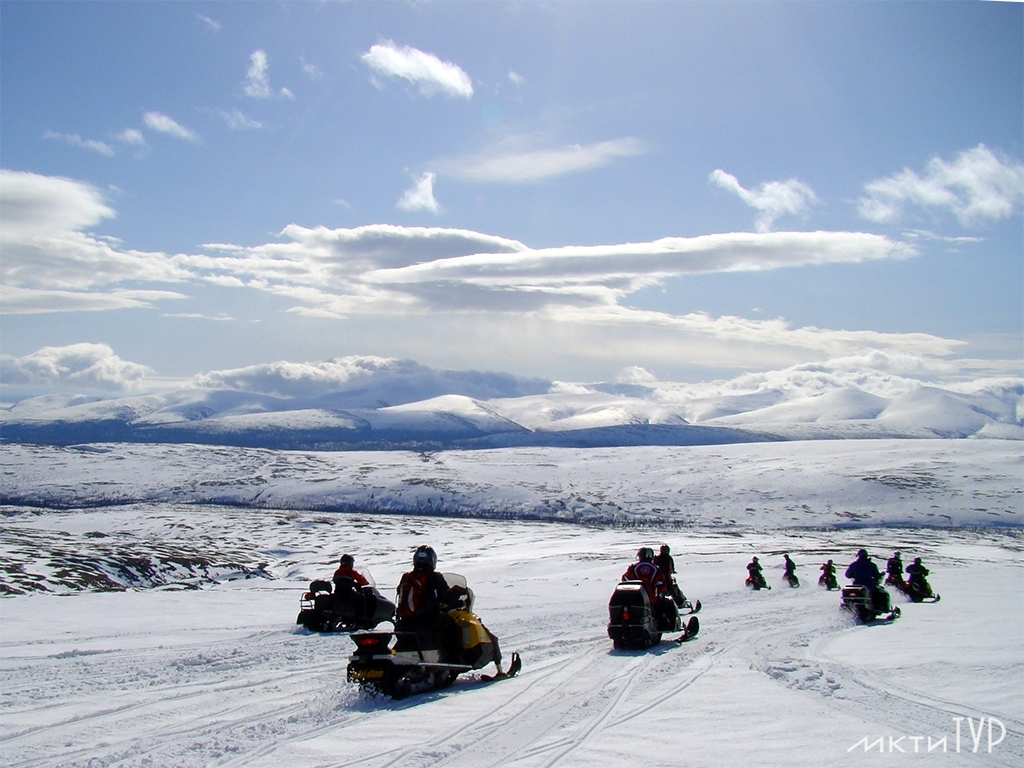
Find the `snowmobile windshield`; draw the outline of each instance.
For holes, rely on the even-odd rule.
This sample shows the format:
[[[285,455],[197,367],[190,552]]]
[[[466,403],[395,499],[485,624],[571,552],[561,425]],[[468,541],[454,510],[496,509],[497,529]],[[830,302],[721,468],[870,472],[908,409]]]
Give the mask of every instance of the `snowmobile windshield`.
[[[368,569],[357,569],[362,576],[366,579],[368,583],[372,588],[377,586],[374,578]]]
[[[468,584],[465,577],[459,574],[447,572],[443,572],[442,575],[450,590],[459,587],[465,590],[468,596],[467,603],[464,610],[472,611],[475,600],[475,596],[472,589],[468,587]]]

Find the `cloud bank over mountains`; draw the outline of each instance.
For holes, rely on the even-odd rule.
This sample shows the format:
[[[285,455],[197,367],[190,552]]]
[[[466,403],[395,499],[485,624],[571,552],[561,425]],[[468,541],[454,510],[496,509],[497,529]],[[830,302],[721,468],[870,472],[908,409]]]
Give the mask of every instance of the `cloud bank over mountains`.
[[[698,384],[664,382],[642,368],[629,367],[613,382],[570,383],[525,378],[494,372],[438,370],[410,361],[357,355],[315,363],[278,362],[210,372],[179,380],[162,379],[148,367],[122,360],[107,345],[79,344],[61,348],[45,348],[25,357],[0,356],[0,378],[6,398],[26,397],[0,412],[6,440],[64,444],[101,441],[196,442],[278,448],[475,448],[509,445],[601,445],[706,444],[782,439],[985,437],[1024,440],[1024,377],[1006,377],[937,385],[942,372],[931,361],[876,352],[863,357],[838,359]]]

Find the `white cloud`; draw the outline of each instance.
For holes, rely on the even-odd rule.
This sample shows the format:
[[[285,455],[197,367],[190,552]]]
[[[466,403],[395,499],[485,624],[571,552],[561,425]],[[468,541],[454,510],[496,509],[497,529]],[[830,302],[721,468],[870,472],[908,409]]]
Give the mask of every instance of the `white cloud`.
[[[65,178],[44,176],[31,173],[2,169],[0,173],[0,221],[4,225],[0,229],[0,237],[25,240],[47,231],[69,231],[94,226],[105,219],[113,218],[117,215],[104,201],[102,193],[90,185]]]
[[[179,124],[168,116],[162,113],[152,111],[144,114],[143,119],[144,124],[149,128],[154,131],[189,141],[194,142],[198,142],[198,135],[193,131]]]
[[[160,283],[203,281],[216,286],[242,287],[289,299],[293,313],[320,318],[350,318],[352,327],[359,326],[411,357],[429,339],[457,337],[465,355],[480,355],[482,363],[463,360],[463,364],[542,370],[545,363],[563,371],[573,359],[588,367],[601,360],[619,370],[623,359],[648,370],[676,370],[683,359],[693,367],[767,367],[881,351],[932,357],[952,354],[961,342],[924,334],[795,327],[785,321],[643,311],[628,306],[629,296],[642,288],[684,275],[717,272],[771,270],[798,266],[913,257],[915,249],[881,235],[844,232],[731,233],[639,243],[531,249],[522,243],[466,230],[378,225],[348,229],[285,227],[280,240],[254,247],[220,244],[202,246],[213,255],[148,253],[126,250],[116,242],[84,231],[115,215],[96,188],[71,180],[5,171],[0,176],[0,225],[2,306],[5,312],[77,311],[143,306],[182,295],[163,290],[139,290]],[[528,359],[502,361],[497,355],[528,355]]]
[[[508,75],[508,79],[517,86],[521,86],[525,82],[525,78],[514,71],[510,71]]]
[[[257,130],[263,127],[261,123],[249,117],[239,110],[234,110],[230,112],[223,111],[220,113],[226,124],[231,130]]]
[[[6,388],[46,388],[59,390],[116,391],[133,390],[139,388],[154,371],[149,367],[121,360],[107,344],[81,343],[58,347],[46,347],[23,357],[0,355],[0,380]]]
[[[628,137],[583,145],[575,145],[559,148],[538,149],[527,146],[530,142],[515,136],[474,155],[435,161],[440,172],[465,180],[502,183],[531,183],[562,175],[587,171],[607,165],[615,159],[643,154],[646,150],[644,144],[636,138]]]
[[[250,65],[243,86],[244,93],[253,98],[269,98],[271,94],[271,89],[267,72],[269,68],[268,57],[264,51],[258,49],[250,55]]]
[[[209,30],[216,33],[222,29],[222,24],[219,22],[207,16],[197,13],[196,18],[203,22]]]
[[[0,265],[0,285],[4,290],[3,313],[22,313],[48,311],[73,311],[147,305],[157,299],[179,296],[161,291],[112,289],[96,292],[97,287],[112,286],[125,282],[177,282],[187,278],[189,274],[175,263],[175,256],[121,249],[116,241],[82,231],[116,215],[106,203],[99,190],[83,182],[16,171],[0,170],[0,245],[4,257]]]
[[[434,55],[408,46],[400,47],[390,40],[371,47],[368,52],[362,55],[361,59],[376,75],[401,78],[416,86],[422,95],[430,97],[440,93],[448,97],[471,98],[473,94],[472,81],[468,74],[454,63],[442,61]]]
[[[858,207],[861,217],[879,223],[899,222],[908,206],[952,211],[962,225],[971,226],[984,219],[996,220],[1012,216],[1024,200],[1024,164],[1015,159],[997,156],[982,143],[974,148],[960,153],[951,164],[935,156],[928,163],[923,177],[908,168],[890,177],[872,181],[865,185],[867,196],[859,199]]]
[[[773,270],[788,267],[911,257],[917,253],[910,247],[876,234],[838,232],[738,233],[685,238],[668,238],[648,243],[531,249],[520,243],[461,230],[398,227],[383,225],[353,229],[308,229],[292,224],[281,233],[293,241],[250,248],[220,245],[204,246],[224,253],[218,257],[188,256],[179,261],[198,275],[232,275],[257,288],[300,299],[307,310],[332,311],[340,315],[361,311],[427,311],[452,308],[531,313],[545,307],[613,308],[628,294],[671,277],[712,272]]]
[[[807,212],[810,204],[817,202],[818,198],[809,186],[795,179],[780,182],[776,181],[762,183],[757,190],[748,190],[743,188],[735,177],[717,168],[709,175],[709,180],[724,189],[736,195],[745,203],[760,212],[755,222],[758,232],[769,232],[777,218],[787,214],[799,214]]]
[[[152,307],[156,301],[186,298],[182,293],[168,291],[112,289],[103,292],[50,289],[32,289],[0,284],[0,302],[3,314],[16,315],[42,314],[60,312],[93,312]]]
[[[98,140],[84,139],[79,134],[66,134],[47,130],[43,136],[45,139],[61,141],[72,146],[88,149],[99,154],[110,157],[115,154],[113,149],[107,144]]]
[[[640,366],[630,366],[620,371],[615,380],[619,383],[642,385],[652,384],[657,381],[656,376]]]
[[[141,131],[135,128],[127,128],[116,136],[117,140],[127,145],[143,148],[147,146],[145,139]]]
[[[306,61],[304,57],[300,57],[300,62],[303,70],[312,81],[317,81],[323,78],[323,73],[321,69],[315,65]]]
[[[441,210],[433,194],[433,186],[436,175],[430,172],[425,172],[415,181],[414,186],[404,192],[397,204],[398,209],[409,211],[427,210],[437,214]]]
[[[549,382],[522,378],[503,373],[439,370],[421,365],[415,361],[371,356],[348,356],[315,363],[296,363],[281,361],[201,374],[193,378],[194,385],[206,388],[222,388],[288,398],[324,396],[346,391],[358,395],[362,405],[376,406],[382,403],[396,404],[421,400],[448,394],[459,394],[479,398],[514,397],[545,392],[549,386]]]

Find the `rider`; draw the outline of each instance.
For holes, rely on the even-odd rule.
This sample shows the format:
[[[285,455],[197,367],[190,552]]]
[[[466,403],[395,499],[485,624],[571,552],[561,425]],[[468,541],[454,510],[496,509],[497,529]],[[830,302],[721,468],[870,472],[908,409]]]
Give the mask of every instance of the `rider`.
[[[649,547],[641,547],[637,553],[637,562],[630,565],[622,576],[621,581],[642,581],[652,604],[656,605],[659,600],[666,592],[668,588],[668,581],[665,575],[654,561],[653,549]]]
[[[678,611],[675,602],[668,597],[669,581],[666,576],[655,563],[653,549],[649,547],[641,547],[637,553],[637,562],[630,565],[622,576],[621,581],[641,581],[650,599],[652,609],[660,618],[660,623],[664,626],[675,626]]]
[[[653,558],[653,562],[658,566],[668,583],[668,588],[672,597],[676,602],[678,606],[683,606],[686,599],[674,577],[676,570],[673,558],[671,554],[669,545],[662,544],[658,555]]]
[[[822,575],[819,580],[819,584],[834,584],[836,581],[835,567],[832,560],[830,559],[818,569],[822,571]]]
[[[354,569],[354,557],[349,554],[343,554],[339,560],[339,566],[332,577],[337,587],[339,580],[347,579],[353,582],[360,587],[369,584],[368,580],[360,573]]]
[[[888,610],[889,602],[887,592],[879,586],[882,575],[876,564],[871,559],[866,549],[859,549],[856,561],[850,564],[845,573],[846,577],[852,580],[854,585],[866,587],[876,608],[883,610]]]
[[[757,587],[766,585],[762,572],[762,568],[759,563],[758,559],[755,555],[747,567],[750,582],[753,586]]]
[[[461,658],[462,644],[461,631],[451,616],[447,612],[451,603],[457,602],[457,597],[449,587],[442,574],[436,571],[437,556],[433,548],[424,545],[417,548],[413,557],[413,570],[403,575],[397,588],[396,631],[402,633],[414,633],[421,644],[428,648],[444,648],[451,662],[458,662]]]
[[[896,550],[892,557],[888,559],[886,566],[887,581],[894,584],[900,584],[903,580],[903,565],[900,551]]]
[[[360,573],[354,569],[354,558],[349,554],[343,554],[339,560],[339,565],[333,576],[335,603],[357,613],[366,611],[366,607],[361,600],[361,587],[368,585],[368,579]]]
[[[910,575],[909,584],[912,589],[926,595],[931,591],[925,577],[929,574],[929,570],[922,564],[920,557],[916,557],[911,565],[906,567],[906,572]]]
[[[791,583],[797,578],[795,573],[796,565],[788,554],[784,554],[785,568],[784,577]]]

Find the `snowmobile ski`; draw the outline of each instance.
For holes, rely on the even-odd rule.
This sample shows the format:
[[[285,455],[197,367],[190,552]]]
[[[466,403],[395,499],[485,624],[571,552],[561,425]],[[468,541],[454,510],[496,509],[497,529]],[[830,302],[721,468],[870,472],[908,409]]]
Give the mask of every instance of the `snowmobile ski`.
[[[518,674],[522,667],[521,659],[518,652],[513,652],[511,658],[509,668],[503,672],[493,675],[482,675],[479,679],[483,682],[493,682],[514,677]]]
[[[691,616],[685,627],[684,633],[679,637],[674,640],[678,645],[693,639],[698,635],[700,627],[699,620],[697,616]]]
[[[699,599],[692,603],[687,600],[680,609],[680,615],[691,615],[700,612],[702,605]]]

